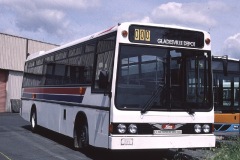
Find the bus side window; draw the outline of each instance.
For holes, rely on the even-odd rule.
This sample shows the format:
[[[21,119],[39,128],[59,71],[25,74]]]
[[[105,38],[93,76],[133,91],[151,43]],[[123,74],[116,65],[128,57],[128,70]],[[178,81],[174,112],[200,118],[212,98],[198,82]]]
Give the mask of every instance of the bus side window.
[[[115,46],[115,36],[113,36],[99,41],[97,45],[96,64],[95,76],[95,80],[93,86],[93,90],[96,91],[103,91],[109,85],[101,85],[101,83],[99,87],[99,79],[100,75],[104,73],[105,77],[107,73],[108,83],[109,83],[111,79],[112,70],[113,66],[113,61]],[[106,87],[101,87],[104,86]]]
[[[73,84],[80,84],[85,83],[84,72],[84,66],[70,66],[70,76],[69,74],[70,78],[70,83]]]
[[[54,64],[53,63],[50,63],[46,64],[46,65],[44,73],[45,76],[43,77],[45,77],[43,81],[44,83],[42,84],[48,85],[52,85],[53,83],[52,76],[53,78]]]
[[[109,65],[111,61],[111,58],[113,56],[107,53],[102,53],[104,54],[98,54],[96,69],[95,82],[94,86],[96,90],[97,89],[101,89],[102,88],[99,84],[99,77],[100,77],[102,72],[104,72],[108,74],[109,74],[109,71],[111,66],[109,66]],[[109,57],[110,59],[108,59]],[[109,60],[110,62],[108,62]]]

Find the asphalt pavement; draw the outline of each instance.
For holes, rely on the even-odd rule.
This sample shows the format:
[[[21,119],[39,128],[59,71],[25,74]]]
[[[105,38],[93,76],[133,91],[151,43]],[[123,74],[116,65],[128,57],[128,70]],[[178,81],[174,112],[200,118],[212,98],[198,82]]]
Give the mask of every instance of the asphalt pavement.
[[[69,140],[71,141],[71,139],[49,131],[45,129],[41,128],[38,133],[35,134],[31,132],[30,128],[30,124],[21,118],[18,114],[8,113],[1,113],[0,116],[0,160],[42,160],[40,159],[49,160],[57,159],[64,160],[73,160],[78,159],[87,160],[91,159],[84,154],[78,151],[73,150],[72,148],[68,146]]]
[[[73,145],[73,140],[70,138],[43,128],[40,128],[37,133],[32,133],[31,130],[30,123],[21,118],[19,114],[13,113],[0,113],[0,160],[64,160],[115,160],[122,159],[126,160],[130,159],[147,160],[163,160],[173,159],[175,152],[168,150],[153,150],[141,151],[137,150],[131,151],[119,151],[111,152],[105,149],[92,148],[87,152],[83,152],[74,150]]]

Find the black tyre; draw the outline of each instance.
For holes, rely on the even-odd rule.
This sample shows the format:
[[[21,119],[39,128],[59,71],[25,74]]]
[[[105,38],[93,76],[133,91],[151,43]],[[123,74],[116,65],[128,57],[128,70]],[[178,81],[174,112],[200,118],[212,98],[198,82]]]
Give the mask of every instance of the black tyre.
[[[35,110],[34,109],[31,113],[31,117],[30,120],[31,124],[31,128],[32,132],[36,132],[37,128],[37,115]]]
[[[76,128],[76,141],[77,145],[75,145],[75,148],[79,148],[80,150],[87,151],[88,148],[89,150],[89,139],[88,128],[87,124],[81,124],[80,126]]]

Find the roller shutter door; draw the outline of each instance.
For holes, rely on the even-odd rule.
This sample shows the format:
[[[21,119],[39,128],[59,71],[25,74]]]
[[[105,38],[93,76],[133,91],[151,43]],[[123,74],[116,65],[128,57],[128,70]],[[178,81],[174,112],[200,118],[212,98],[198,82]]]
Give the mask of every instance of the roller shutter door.
[[[5,112],[6,104],[6,88],[7,76],[7,72],[3,70],[0,70],[0,112]]]

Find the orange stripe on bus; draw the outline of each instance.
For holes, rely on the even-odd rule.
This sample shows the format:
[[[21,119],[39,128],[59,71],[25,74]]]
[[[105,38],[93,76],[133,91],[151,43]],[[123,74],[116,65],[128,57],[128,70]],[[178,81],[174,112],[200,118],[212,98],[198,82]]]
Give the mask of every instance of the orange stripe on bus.
[[[240,122],[240,113],[232,113],[234,114],[228,113],[215,113],[215,123],[229,123],[233,124],[233,123],[235,124],[239,124]]]

